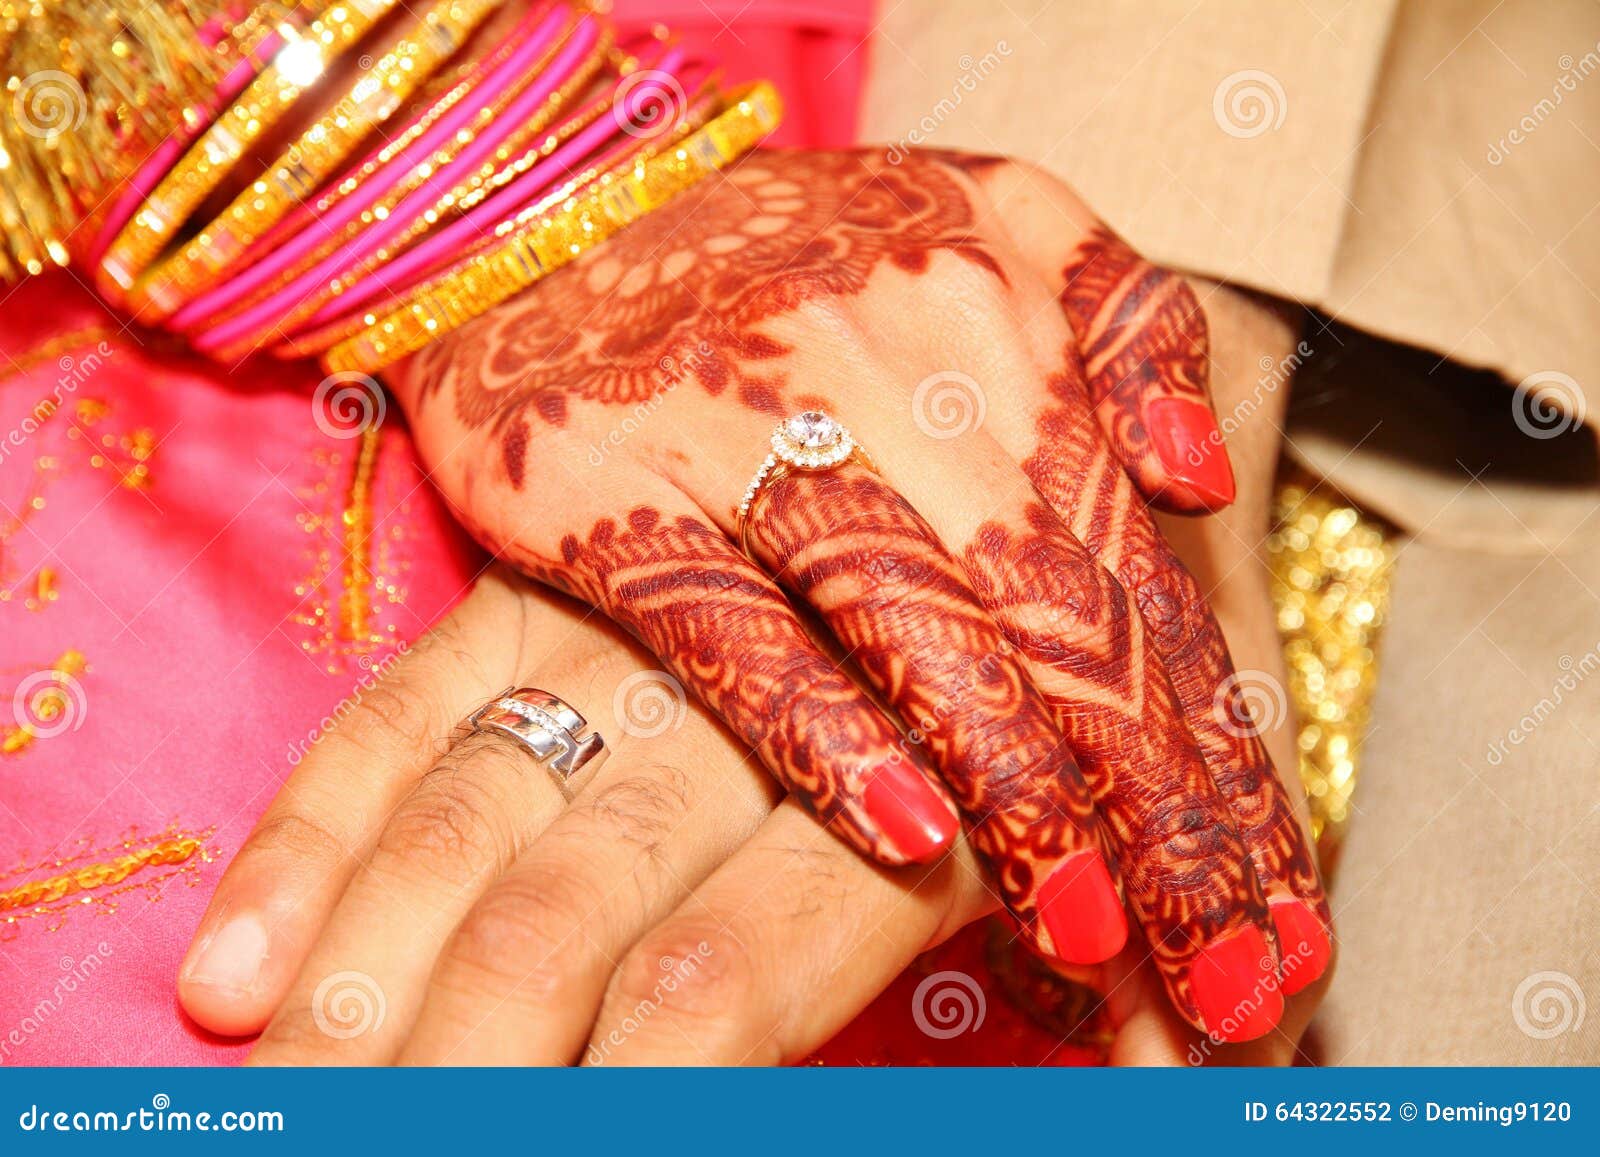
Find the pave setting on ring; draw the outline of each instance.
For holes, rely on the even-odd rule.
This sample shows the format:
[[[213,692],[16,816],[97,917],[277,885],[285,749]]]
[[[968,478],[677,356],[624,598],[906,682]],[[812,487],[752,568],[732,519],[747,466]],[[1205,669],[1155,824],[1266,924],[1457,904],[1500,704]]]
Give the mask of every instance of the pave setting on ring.
[[[792,416],[780,423],[773,431],[770,439],[772,451],[764,460],[741,498],[737,513],[741,519],[748,516],[751,505],[770,474],[781,462],[795,468],[811,470],[827,469],[839,465],[851,456],[856,444],[848,431],[832,417],[820,411],[808,410]]]

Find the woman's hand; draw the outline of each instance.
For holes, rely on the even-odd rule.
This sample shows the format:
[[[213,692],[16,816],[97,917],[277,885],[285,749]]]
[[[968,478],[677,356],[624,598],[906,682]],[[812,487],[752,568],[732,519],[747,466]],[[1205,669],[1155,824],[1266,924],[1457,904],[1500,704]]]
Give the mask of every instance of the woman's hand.
[[[640,639],[841,837],[888,865],[930,860],[955,838],[953,798],[1004,902],[1040,951],[1085,965],[1113,957],[1126,937],[1118,879],[1172,1000],[1191,1023],[1225,1039],[1251,1039],[1278,1021],[1282,999],[1322,973],[1330,954],[1327,908],[1307,844],[1259,738],[1205,599],[1153,526],[1144,501],[1190,511],[1217,507],[1233,497],[1226,455],[1205,401],[1206,333],[1200,308],[1182,280],[1139,260],[1053,180],[1005,162],[913,154],[897,166],[872,153],[763,153],[632,227],[583,262],[431,347],[392,376],[435,480],[479,538],[519,568],[600,607]],[[752,563],[733,545],[734,511],[777,419],[809,407],[836,415],[874,456],[882,475],[855,466],[783,478],[751,517]],[[911,731],[904,737],[839,660],[834,642]],[[771,575],[832,632],[819,643]]]
[[[627,1064],[792,1063],[810,1054],[875,998],[920,953],[999,905],[968,842],[934,867],[884,871],[827,833],[795,798],[780,799],[766,770],[604,618],[498,567],[376,683],[347,702],[280,792],[224,875],[184,965],[178,993],[186,1010],[205,1027],[232,1036],[265,1030],[251,1061],[264,1064]],[[1250,1046],[1210,1047],[1178,1017],[1140,949],[1084,977],[1109,995],[1106,1008],[1120,1031],[1110,1056],[1120,1064],[1289,1059],[1294,1041],[1280,1031]],[[458,721],[511,683],[553,689],[578,707],[611,748],[610,758],[571,804],[527,752],[497,733],[465,734]]]

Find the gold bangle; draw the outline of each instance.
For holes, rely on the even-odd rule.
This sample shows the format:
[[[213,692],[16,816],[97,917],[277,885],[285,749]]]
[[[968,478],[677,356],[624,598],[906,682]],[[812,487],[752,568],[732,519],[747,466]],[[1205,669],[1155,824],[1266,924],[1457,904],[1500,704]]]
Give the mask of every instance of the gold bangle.
[[[610,52],[612,31],[605,27],[593,51],[579,64],[577,71],[542,103],[538,112],[524,124],[518,126],[486,162],[437,197],[392,241],[315,287],[274,324],[277,333],[288,333],[430,230],[436,228],[462,197],[492,178],[511,151],[521,148],[527,140],[544,131],[574,95],[589,86]],[[516,95],[515,91],[482,108],[473,123],[407,173],[389,193],[279,277],[227,310],[228,317],[277,291],[369,226],[372,220],[387,216],[395,207],[449,161]],[[234,362],[256,350],[262,339],[257,335],[217,350],[216,357]],[[528,74],[535,77],[568,40],[565,34]],[[568,134],[551,134],[549,147],[552,151]]]
[[[414,28],[399,38],[366,74],[354,80],[347,91],[272,164],[270,170],[244,190],[197,235],[151,270],[130,293],[130,306],[145,321],[161,321],[224,274],[227,267],[337,169],[374,128],[386,122],[436,70],[446,62],[502,0],[437,0]]]
[[[170,170],[108,247],[95,273],[96,287],[109,301],[126,306],[128,295],[189,217],[219,186],[252,146],[270,131],[320,77],[325,67],[360,40],[394,5],[397,0],[342,0],[302,31],[283,24],[278,29],[288,42],[222,115],[218,117]]]
[[[638,160],[621,173],[606,173],[587,191],[566,201],[556,215],[533,219],[500,242],[407,294],[410,300],[380,318],[369,314],[365,331],[331,348],[323,358],[328,371],[374,372],[418,350],[520,292],[744,154],[779,124],[782,106],[776,90],[767,82],[758,82],[731,96],[729,107],[674,148]]]
[[[345,273],[316,295],[319,301],[332,300],[375,274],[391,253],[401,251],[436,224],[447,208],[459,213],[525,170],[535,161],[549,154],[571,135],[613,109],[612,95],[608,93],[574,119],[580,123],[550,136],[538,146],[487,177],[466,182],[472,189],[463,196],[452,190],[453,204],[443,204],[435,216],[421,219],[386,251],[376,254],[359,267]],[[615,176],[625,175],[638,161],[675,146],[704,126],[713,114],[722,112],[724,103],[713,81],[708,81],[682,117],[682,124],[658,140],[650,142],[611,170]],[[342,316],[311,331],[287,337],[273,352],[276,356],[292,359],[319,355],[367,329],[373,323],[371,313]],[[606,173],[599,166],[592,166],[578,172],[495,229],[497,238],[548,211],[554,205],[580,195]],[[257,347],[242,345],[218,351],[224,359],[239,360]],[[290,330],[305,317],[296,312],[280,323],[280,330]]]

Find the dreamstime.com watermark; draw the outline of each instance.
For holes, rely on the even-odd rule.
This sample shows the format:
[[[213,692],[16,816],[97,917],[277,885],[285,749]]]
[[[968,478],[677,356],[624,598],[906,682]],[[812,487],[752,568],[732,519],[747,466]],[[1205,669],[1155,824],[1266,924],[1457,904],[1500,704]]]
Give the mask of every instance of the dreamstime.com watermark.
[[[1213,454],[1225,451],[1226,439],[1246,425],[1270,398],[1292,381],[1315,351],[1302,339],[1291,353],[1279,358],[1264,354],[1258,361],[1259,374],[1250,393],[1232,405],[1227,412],[1218,414],[1216,428],[1186,453],[1191,466],[1200,466]]]
[[[1258,962],[1262,976],[1247,994],[1241,997],[1223,1018],[1220,1024],[1208,1025],[1206,1039],[1190,1046],[1186,1058],[1190,1066],[1199,1067],[1210,1059],[1217,1048],[1223,1045],[1268,1002],[1277,1003],[1284,978],[1312,960],[1313,947],[1306,939],[1287,944],[1280,939],[1278,960],[1266,955]]]
[[[102,940],[94,950],[78,960],[63,956],[59,962],[61,973],[48,992],[38,998],[32,1008],[0,1038],[0,1064],[9,1062],[17,1050],[21,1049],[69,1006],[77,993],[87,987],[113,953],[113,947]]]
[[[1490,144],[1486,158],[1491,165],[1498,166],[1507,160],[1512,150],[1524,143],[1555,114],[1567,95],[1576,92],[1581,82],[1600,70],[1600,41],[1595,47],[1576,60],[1571,54],[1563,54],[1557,62],[1560,73],[1552,84],[1550,95],[1535,102],[1522,117],[1497,140]]]
[[[613,715],[624,733],[635,738],[649,739],[677,730],[687,717],[687,696],[681,682],[669,673],[657,670],[634,672],[619,683],[613,697]]]
[[[109,342],[101,341],[89,351],[78,356],[64,355],[57,360],[58,375],[49,396],[37,402],[0,441],[0,464],[28,442],[38,430],[58,412],[70,397],[92,378],[113,354],[113,348]]]
[[[963,54],[957,61],[959,73],[947,94],[903,136],[888,148],[885,155],[890,164],[898,165],[904,161],[910,150],[928,142],[963,103],[966,97],[977,91],[979,85],[996,71],[1013,52],[1006,40],[997,40],[992,50],[975,59],[971,54]]]
[[[716,349],[708,342],[703,340],[688,354],[680,358],[669,355],[661,357],[657,363],[658,383],[649,396],[636,404],[623,420],[598,441],[590,446],[587,461],[590,466],[599,467],[605,463],[609,455],[640,430],[681,383],[691,377],[698,377],[716,356]]]
[[[692,978],[715,952],[707,941],[701,941],[681,960],[668,956],[661,957],[658,963],[661,974],[650,994],[639,1000],[617,1028],[611,1029],[601,1041],[590,1043],[586,1062],[592,1066],[604,1064],[616,1049],[621,1047],[661,1008],[668,998]]]
[[[1527,976],[1517,987],[1511,1001],[1512,1018],[1519,1030],[1532,1039],[1548,1040],[1580,1032],[1587,1012],[1585,994],[1579,982],[1569,974],[1558,971],[1540,971]]]
[[[81,127],[88,113],[88,101],[84,88],[69,74],[55,70],[43,70],[26,76],[13,88],[12,115],[24,132],[47,142]]]
[[[87,693],[72,672],[57,667],[34,672],[19,682],[13,695],[12,712],[15,727],[36,739],[49,739],[81,728],[86,720],[88,709]]]
[[[379,1031],[386,1017],[387,1009],[386,993],[371,975],[357,971],[339,971],[324,977],[313,992],[311,1009],[313,1020],[319,1030],[331,1039],[346,1040]]]
[[[1214,91],[1212,112],[1215,122],[1227,135],[1241,139],[1250,139],[1281,128],[1287,115],[1288,101],[1284,87],[1274,75],[1261,69],[1245,69],[1230,74],[1221,80]]]
[[[362,655],[358,661],[364,672],[349,695],[344,698],[297,743],[291,744],[286,751],[290,766],[297,766],[320,739],[361,706],[364,696],[372,691],[390,672],[409,651],[409,647],[403,640],[398,642],[394,651],[377,662],[369,655]]]
[[[1570,375],[1554,370],[1543,370],[1530,375],[1519,383],[1512,396],[1512,413],[1515,424],[1524,435],[1537,440],[1553,439],[1582,426],[1587,414],[1586,397],[1579,383]]]
[[[156,1093],[148,1106],[125,1111],[58,1109],[32,1104],[18,1116],[18,1128],[26,1133],[120,1133],[263,1132],[280,1133],[285,1131],[284,1113],[274,1110],[252,1110],[192,1111],[171,1109],[171,1097],[164,1093]]]
[[[1486,760],[1490,766],[1497,767],[1504,763],[1513,748],[1519,747],[1559,710],[1568,696],[1576,692],[1589,677],[1600,671],[1600,642],[1575,659],[1569,654],[1562,655],[1556,663],[1562,673],[1552,681],[1549,692],[1524,712],[1506,731],[1503,737],[1495,737],[1486,748]]]
[[[949,440],[980,429],[987,412],[986,393],[974,378],[960,371],[948,370],[929,375],[915,387],[911,401],[911,409],[914,423],[923,434],[936,440]]]
[[[946,970],[930,974],[918,984],[912,999],[912,1016],[917,1028],[931,1039],[946,1040],[981,1029],[987,1013],[985,994],[981,986],[972,976],[958,970]]]

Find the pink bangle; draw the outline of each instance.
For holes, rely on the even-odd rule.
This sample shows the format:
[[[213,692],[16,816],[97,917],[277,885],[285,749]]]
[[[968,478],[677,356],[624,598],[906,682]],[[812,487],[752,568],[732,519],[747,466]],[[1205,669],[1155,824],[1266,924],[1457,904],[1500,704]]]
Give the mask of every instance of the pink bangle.
[[[218,83],[215,93],[206,101],[190,110],[193,115],[184,117],[181,127],[152,151],[131,178],[107,215],[90,251],[89,268],[97,267],[111,244],[184,152],[247,87],[284,44],[282,35],[273,29],[262,37]]]
[[[382,219],[367,226],[350,246],[338,248],[279,288],[194,338],[195,347],[208,352],[240,343],[257,334],[257,345],[284,324],[284,319],[303,303],[356,266],[379,259],[387,245],[406,230],[456,184],[483,165],[508,136],[524,125],[593,52],[603,32],[600,23],[586,17],[576,28],[551,65],[504,108],[491,125],[423,183],[400,199]]]
[[[239,272],[189,302],[168,321],[169,327],[186,331],[202,325],[298,266],[316,257],[318,251],[391,190],[401,177],[431,156],[482,111],[527,77],[533,64],[567,31],[576,26],[569,9],[561,6],[529,13],[511,34],[502,49],[480,63],[465,83],[472,85],[470,94],[460,99],[405,148],[327,212],[305,204],[239,260]],[[352,171],[359,173],[370,157],[357,164]],[[414,125],[429,116],[426,110],[413,121]],[[342,177],[330,183],[336,188],[346,178]],[[413,131],[409,126],[398,135]]]
[[[338,297],[327,302],[294,333],[296,337],[347,321],[350,315],[377,298],[402,293],[442,265],[494,238],[496,226],[542,203],[554,192],[571,195],[563,183],[585,169],[605,169],[641,144],[638,139],[630,136],[590,161],[597,151],[624,131],[612,117],[601,117],[514,181],[459,218],[437,230]],[[684,50],[670,47],[650,69],[672,79],[686,65]],[[705,69],[696,62],[691,67]]]

